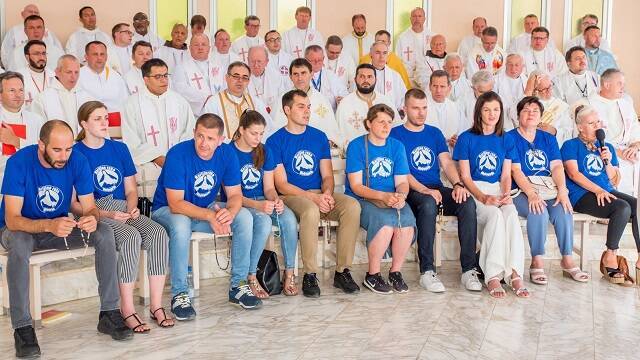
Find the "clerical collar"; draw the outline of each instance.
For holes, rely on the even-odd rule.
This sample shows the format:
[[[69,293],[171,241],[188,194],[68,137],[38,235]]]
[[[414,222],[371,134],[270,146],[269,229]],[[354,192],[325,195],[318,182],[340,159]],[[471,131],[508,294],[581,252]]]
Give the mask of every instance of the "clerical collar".
[[[2,114],[4,114],[4,119],[2,120],[8,123],[19,123],[21,122],[22,112],[22,106],[18,112],[12,112],[7,109],[3,106],[0,107]]]
[[[356,90],[356,96],[361,100],[368,103],[368,104],[373,102],[376,98],[376,94],[375,90],[373,91],[369,94],[368,95],[360,93],[360,92]]]
[[[356,38],[358,39],[362,39],[367,36],[367,35],[369,33],[365,32],[361,35],[359,35],[354,31],[352,31],[352,35]]]
[[[244,96],[244,94],[240,95],[242,96],[237,96],[233,94],[227,90],[225,90],[225,94],[227,95],[228,99],[237,104],[241,102],[243,100]]]
[[[445,51],[444,54],[441,56],[439,56],[435,54],[430,50],[428,50],[426,54],[426,56],[439,59],[444,59],[446,57],[447,53]]]

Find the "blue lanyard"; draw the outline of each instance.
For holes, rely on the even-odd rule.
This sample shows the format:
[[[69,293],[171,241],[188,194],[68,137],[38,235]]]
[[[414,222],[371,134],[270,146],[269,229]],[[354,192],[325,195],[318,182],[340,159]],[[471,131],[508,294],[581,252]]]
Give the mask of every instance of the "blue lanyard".
[[[317,82],[312,78],[311,81],[315,89],[320,92],[321,90],[321,85],[322,87],[321,81],[322,69],[319,73],[318,79]]]

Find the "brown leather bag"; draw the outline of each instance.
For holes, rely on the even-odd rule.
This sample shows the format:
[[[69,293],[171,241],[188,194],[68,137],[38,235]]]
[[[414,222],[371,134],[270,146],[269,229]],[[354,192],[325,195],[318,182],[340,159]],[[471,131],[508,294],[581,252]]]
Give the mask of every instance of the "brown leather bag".
[[[634,286],[634,279],[630,276],[629,271],[629,267],[627,261],[625,257],[621,255],[617,255],[618,268],[624,276],[625,282],[618,285],[629,287]],[[603,259],[607,251],[604,251],[601,256],[600,263],[600,270],[603,275],[607,272],[604,265]]]

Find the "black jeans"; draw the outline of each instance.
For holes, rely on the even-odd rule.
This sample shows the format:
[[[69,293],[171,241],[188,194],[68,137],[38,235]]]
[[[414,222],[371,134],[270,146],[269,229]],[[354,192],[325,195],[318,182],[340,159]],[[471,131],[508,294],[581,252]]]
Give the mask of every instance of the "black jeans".
[[[608,249],[613,250],[618,249],[620,240],[623,234],[626,225],[631,219],[632,225],[632,232],[638,251],[640,251],[640,239],[638,227],[637,210],[637,199],[629,195],[614,190],[610,193],[618,198],[610,203],[605,202],[604,206],[598,206],[596,194],[589,192],[581,197],[574,206],[575,211],[601,218],[605,218],[609,219],[607,231],[606,245]]]
[[[465,201],[459,204],[454,201],[451,188],[443,187],[429,187],[439,190],[442,195],[443,213],[447,216],[455,215],[458,220],[458,233],[460,244],[460,260],[463,273],[464,272],[478,267],[476,257],[477,226],[476,207],[474,200],[470,197]],[[417,237],[419,264],[421,273],[431,270],[435,270],[434,265],[433,247],[436,229],[436,220],[438,212],[438,207],[434,197],[411,190],[406,201],[411,207],[415,215],[418,232]]]

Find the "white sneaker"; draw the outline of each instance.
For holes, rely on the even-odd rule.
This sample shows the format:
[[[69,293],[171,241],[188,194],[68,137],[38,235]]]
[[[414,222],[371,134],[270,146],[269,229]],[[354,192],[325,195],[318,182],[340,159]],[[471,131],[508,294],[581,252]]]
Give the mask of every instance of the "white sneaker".
[[[445,292],[445,288],[443,284],[435,272],[430,270],[421,275],[420,280],[420,285],[427,290],[431,292],[438,293]]]
[[[478,272],[474,269],[466,271],[462,274],[461,278],[461,282],[467,290],[472,291],[482,291],[482,284],[478,278]]]

